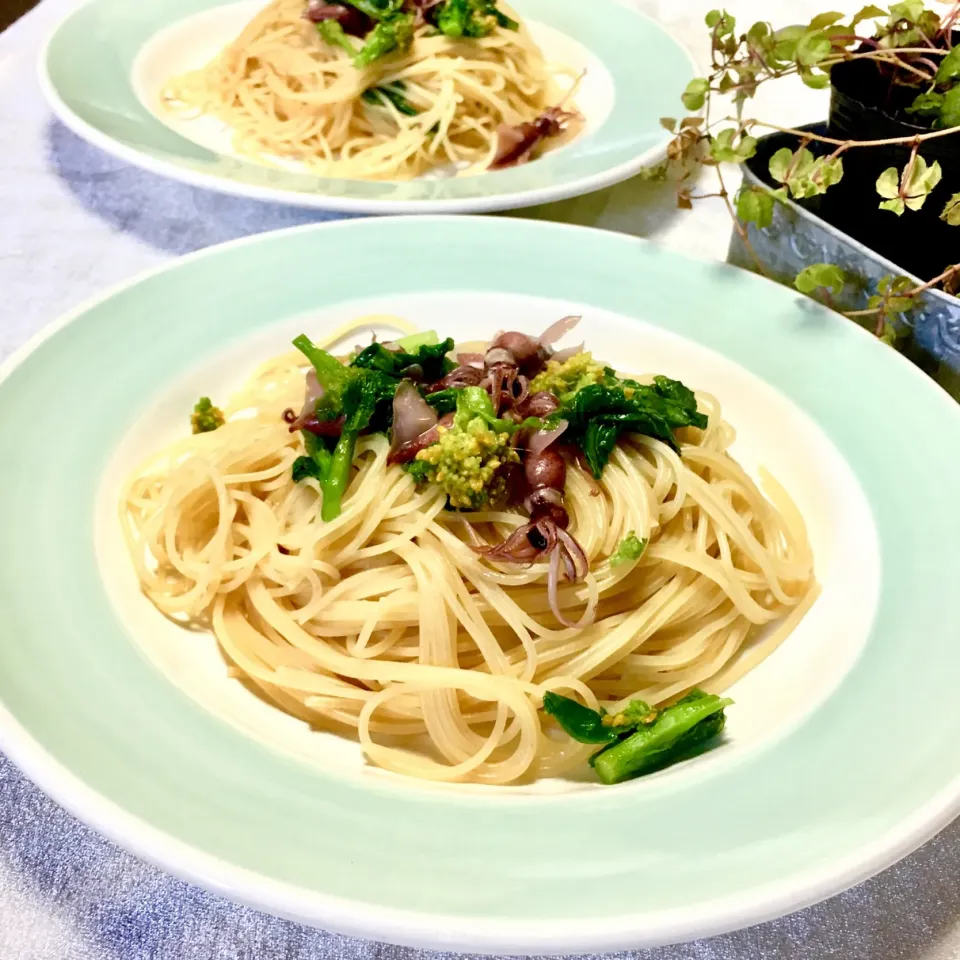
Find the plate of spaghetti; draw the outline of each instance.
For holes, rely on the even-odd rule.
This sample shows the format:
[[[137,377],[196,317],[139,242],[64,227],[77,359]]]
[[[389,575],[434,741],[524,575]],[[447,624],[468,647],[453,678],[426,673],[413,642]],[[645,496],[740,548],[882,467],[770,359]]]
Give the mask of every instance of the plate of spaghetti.
[[[956,405],[909,363],[847,321],[761,278],[619,235],[521,220],[419,217],[296,228],[210,249],[133,281],[79,309],[0,371],[0,441],[16,468],[1,475],[0,747],[61,804],[123,845],[189,880],[267,910],[346,933],[419,946],[534,954],[609,950],[671,942],[753,924],[830,895],[892,863],[951,820],[960,804],[953,748],[960,730],[950,694],[958,663],[950,601],[960,548],[943,517],[960,493]],[[450,263],[442,272],[418,271],[390,255],[404,243],[422,263]],[[338,287],[317,286],[314,265],[337,257]],[[555,263],[573,256],[580,268],[558,273]]]
[[[478,212],[527,206],[581,194],[621,181],[663,158],[669,138],[658,119],[670,113],[693,70],[689,56],[658,25],[615,0],[599,0],[587,11],[575,0],[521,0],[515,9],[500,0],[291,0],[181,0],[134,12],[116,0],[91,0],[56,27],[42,57],[41,79],[52,108],[67,125],[100,147],[157,172],[214,189],[264,199],[354,212]]]

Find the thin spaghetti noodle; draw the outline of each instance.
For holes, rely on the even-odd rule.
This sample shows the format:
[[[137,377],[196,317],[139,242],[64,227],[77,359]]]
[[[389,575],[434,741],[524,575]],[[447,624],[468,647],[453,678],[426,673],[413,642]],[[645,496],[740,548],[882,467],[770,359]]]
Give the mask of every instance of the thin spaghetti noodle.
[[[305,0],[272,0],[214,60],[201,69],[173,79],[162,93],[169,108],[217,117],[233,131],[236,150],[263,159],[296,160],[320,175],[352,179],[409,179],[450,164],[465,174],[486,170],[498,153],[498,130],[533,122],[563,96],[556,79],[573,72],[563,68],[550,69],[522,23],[517,30],[496,27],[488,36],[451,38],[425,22],[414,30],[411,44],[358,69],[347,50],[324,41],[315,24],[305,19]]]
[[[586,605],[596,613],[590,625],[571,629],[556,622],[544,590],[549,565],[492,562],[474,550],[478,537],[491,544],[504,539],[527,519],[512,508],[460,513],[445,509],[446,496],[435,484],[417,486],[404,468],[387,465],[389,441],[383,434],[361,437],[341,515],[331,522],[320,520],[316,480],[292,481],[291,466],[304,449],[300,435],[289,431],[280,414],[302,397],[304,358],[295,352],[266,362],[224,410],[228,421],[217,430],[179,440],[134,470],[121,497],[120,510],[129,549],[144,591],[160,610],[173,617],[208,621],[233,671],[281,709],[317,726],[355,734],[371,762],[403,774],[436,780],[509,783],[568,773],[596,749],[552,735],[552,724],[539,711],[545,691],[565,691],[594,708],[639,697],[656,706],[698,685],[717,692],[768,655],[787,636],[816,596],[813,562],[800,515],[777,486],[771,503],[727,451],[736,436],[713,396],[695,395],[709,425],[679,431],[680,455],[659,439],[631,434],[621,438],[598,482],[571,465],[564,492],[571,532],[585,552],[590,568],[581,582],[559,586],[559,607],[575,618]],[[610,557],[630,531],[650,541],[638,562],[612,565]]]

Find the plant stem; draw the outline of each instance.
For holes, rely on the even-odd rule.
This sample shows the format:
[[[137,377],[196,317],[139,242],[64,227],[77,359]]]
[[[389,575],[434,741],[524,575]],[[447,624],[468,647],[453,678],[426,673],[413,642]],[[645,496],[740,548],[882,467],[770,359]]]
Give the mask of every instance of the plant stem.
[[[750,241],[747,228],[741,224],[733,207],[723,176],[721,167],[719,163],[715,168],[720,188],[719,195],[723,200],[734,227],[746,250],[752,259],[757,270],[762,276],[768,276],[763,264]]]
[[[900,53],[946,55],[949,51],[945,50],[922,48],[906,48],[895,52],[882,50],[867,51],[860,53],[829,56],[815,66],[822,67],[830,67],[845,62],[861,59],[872,59],[901,67],[917,75],[928,82],[932,79],[931,75],[900,60]],[[722,92],[727,94],[765,82],[798,73],[799,69],[795,64],[782,70],[771,70],[768,76],[755,79],[746,84],[738,84]],[[720,66],[714,63],[716,69],[709,79],[712,85],[715,78],[726,71],[727,65]],[[931,64],[931,68],[935,71],[936,67]],[[717,87],[715,92],[721,92]]]
[[[960,272],[960,262],[951,266],[932,279],[908,291],[898,294],[897,297],[911,298],[933,287],[937,284],[945,281]],[[852,317],[870,316],[883,311],[883,306],[875,308],[844,312],[843,316]]]
[[[960,127],[953,127],[946,130],[939,130],[912,136],[865,141],[845,141],[816,134],[806,131],[790,128],[785,128],[756,119],[749,119],[743,122],[744,127],[758,126],[784,133],[794,135],[802,139],[806,138],[808,142],[812,140],[848,149],[853,148],[912,144],[916,141],[920,143],[941,137],[960,133]],[[728,118],[732,123],[735,118]]]
[[[804,137],[801,141],[793,155],[790,165],[784,175],[782,182],[787,183],[791,180],[801,157],[801,153],[812,140],[808,137]]]
[[[919,141],[915,140],[907,163],[902,172],[898,194],[899,198],[905,202],[908,198],[908,190],[913,170],[915,166],[920,144]]]

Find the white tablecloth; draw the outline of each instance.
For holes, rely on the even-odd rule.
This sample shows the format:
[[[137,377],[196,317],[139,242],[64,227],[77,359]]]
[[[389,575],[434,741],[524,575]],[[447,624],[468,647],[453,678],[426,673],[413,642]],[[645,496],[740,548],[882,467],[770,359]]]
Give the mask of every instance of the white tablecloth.
[[[34,69],[42,38],[74,0],[43,0],[43,4],[0,37],[0,360],[62,312],[109,285],[186,252],[251,233],[329,218],[319,213],[244,201],[188,187],[134,169],[85,144],[52,118],[39,93]],[[150,868],[80,825],[32,786],[0,754],[0,960],[312,960],[319,957],[358,960],[430,960],[437,955],[343,938],[307,929],[229,904]],[[848,893],[796,915],[746,931],[706,941],[623,956],[661,960],[757,960],[770,957],[779,960],[957,960],[960,956],[960,826],[959,822],[900,865]],[[717,201],[700,202],[691,214],[676,211],[668,188],[637,182],[591,198],[563,203],[537,213],[649,236],[678,249],[723,259],[730,225]],[[636,0],[641,8],[665,22],[703,60],[703,0]],[[805,122],[825,115],[826,95],[782,85],[759,98],[762,109],[782,122]],[[820,8],[809,0],[782,2],[779,15],[761,0],[745,0],[732,6],[740,21],[763,16],[783,22],[808,18]],[[860,6],[843,0],[841,8]]]

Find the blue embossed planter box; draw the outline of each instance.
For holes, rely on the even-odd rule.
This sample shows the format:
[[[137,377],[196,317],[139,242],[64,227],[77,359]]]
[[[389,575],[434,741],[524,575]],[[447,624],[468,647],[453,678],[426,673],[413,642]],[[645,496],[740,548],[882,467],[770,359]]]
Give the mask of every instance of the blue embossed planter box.
[[[766,274],[791,287],[796,274],[810,264],[825,262],[840,265],[852,278],[834,299],[834,305],[841,310],[866,309],[868,297],[875,293],[879,280],[887,275],[911,275],[903,269],[832,226],[816,214],[816,202],[805,208],[791,201],[776,204],[772,224],[761,229],[752,224],[746,226],[750,242]],[[900,327],[910,334],[898,348],[960,401],[960,299],[938,290],[929,290],[918,296],[913,310],[899,316]],[[744,183],[770,190],[765,177],[769,156],[781,146],[796,147],[796,138],[776,133],[760,140],[756,157],[743,166]],[[733,231],[728,257],[729,262],[748,269],[757,270],[737,231]],[[816,124],[800,128],[818,133],[825,132],[825,124]],[[909,213],[902,221],[892,224],[892,229],[907,229]],[[872,327],[872,318],[864,323]]]

